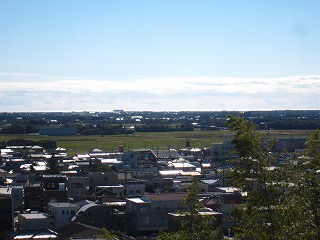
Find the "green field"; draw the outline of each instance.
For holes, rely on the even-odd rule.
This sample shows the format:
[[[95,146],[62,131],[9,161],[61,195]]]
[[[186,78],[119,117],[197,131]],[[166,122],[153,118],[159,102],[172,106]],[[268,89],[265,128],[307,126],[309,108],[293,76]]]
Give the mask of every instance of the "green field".
[[[58,146],[65,148],[67,148],[69,155],[73,155],[83,153],[87,153],[94,148],[98,148],[104,151],[117,151],[120,144],[121,145],[125,145],[125,150],[140,149],[164,149],[173,148],[177,149],[185,147],[186,139],[190,139],[191,147],[200,147],[198,148],[210,147],[213,142],[221,142],[226,137],[231,135],[230,131],[194,131],[192,132],[160,132],[136,133],[128,135],[110,135],[98,136],[94,135],[86,136],[52,136],[30,135],[0,135],[0,141],[7,141],[10,139],[15,139],[19,138],[24,139],[29,139],[37,141],[47,139],[56,141]],[[283,130],[281,131],[268,131],[269,137],[309,137],[312,131]]]

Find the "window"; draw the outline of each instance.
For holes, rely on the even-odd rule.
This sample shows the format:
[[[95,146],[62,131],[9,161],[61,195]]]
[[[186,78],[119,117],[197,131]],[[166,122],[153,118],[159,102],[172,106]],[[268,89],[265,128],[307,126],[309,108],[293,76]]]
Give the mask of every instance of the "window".
[[[62,209],[62,215],[66,214],[65,213],[64,209],[63,211]]]

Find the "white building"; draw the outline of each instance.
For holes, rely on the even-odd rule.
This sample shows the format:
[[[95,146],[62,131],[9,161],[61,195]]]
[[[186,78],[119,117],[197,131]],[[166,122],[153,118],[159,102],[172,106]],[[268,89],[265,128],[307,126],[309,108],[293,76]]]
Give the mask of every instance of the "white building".
[[[64,226],[70,223],[70,220],[75,214],[79,208],[79,206],[77,205],[65,202],[66,203],[50,203],[48,204],[48,208],[50,215],[54,216],[54,228],[58,228],[59,227]]]
[[[211,154],[213,158],[213,160],[218,161],[222,161],[235,158],[236,156],[234,152],[233,153],[234,147],[234,143],[233,145],[232,140],[227,138],[228,139],[224,139],[223,143],[213,143],[212,145]]]

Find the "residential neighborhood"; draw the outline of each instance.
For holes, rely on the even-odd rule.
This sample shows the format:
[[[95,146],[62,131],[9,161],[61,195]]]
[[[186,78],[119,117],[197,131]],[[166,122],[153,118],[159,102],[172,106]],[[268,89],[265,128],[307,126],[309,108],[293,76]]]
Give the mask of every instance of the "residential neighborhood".
[[[1,149],[0,172],[0,232],[8,232],[12,239],[50,239],[94,239],[103,234],[103,229],[117,233],[120,239],[155,239],[162,231],[167,232],[177,231],[179,225],[176,219],[183,216],[182,212],[188,208],[183,204],[188,194],[188,188],[195,180],[199,186],[198,199],[204,208],[199,213],[214,217],[215,221],[212,227],[219,227],[225,237],[233,237],[233,222],[230,216],[232,209],[236,206],[241,206],[246,200],[247,192],[239,189],[232,185],[226,175],[236,166],[230,161],[240,157],[234,150],[233,136],[227,134],[222,142],[213,142],[210,151],[210,157],[202,155],[200,150],[193,147],[190,139],[186,139],[185,145],[178,149],[127,149],[121,145],[118,151],[106,152],[97,148],[75,155],[69,153],[69,149],[58,146],[51,154],[42,146],[8,146]],[[274,168],[293,154],[298,157],[303,155],[306,146],[307,138],[286,138],[278,139],[272,150],[274,154],[279,153]],[[267,146],[270,141],[266,139],[263,144]],[[288,155],[280,155],[285,150]],[[257,183],[252,179],[252,185]]]

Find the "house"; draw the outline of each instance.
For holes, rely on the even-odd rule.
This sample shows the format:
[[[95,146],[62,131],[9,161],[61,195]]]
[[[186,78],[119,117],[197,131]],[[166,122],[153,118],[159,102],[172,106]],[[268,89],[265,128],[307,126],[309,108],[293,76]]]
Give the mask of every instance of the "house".
[[[201,177],[202,175],[200,172],[196,171],[189,171],[185,172],[182,170],[161,170],[163,171],[159,171],[159,176],[163,178],[164,180],[165,178],[178,179],[176,178],[182,179],[182,178],[187,180],[191,182],[194,177]]]
[[[12,238],[13,240],[17,240],[28,239],[28,240],[37,239],[46,240],[59,239],[59,234],[47,228],[38,228],[36,229],[20,230],[13,235]]]
[[[162,188],[163,186],[163,179],[159,177],[154,177],[150,179],[146,184],[148,186],[152,188],[152,189],[159,188],[159,187]]]
[[[197,212],[197,214],[201,215],[201,216],[210,218],[213,219],[209,222],[210,226],[210,227],[214,228],[218,226],[221,226],[222,222],[222,213],[214,211],[208,208],[204,208]],[[186,215],[186,213],[169,213],[168,216],[168,231],[173,232],[174,232],[178,231],[181,225],[180,222],[180,218],[184,218]]]
[[[276,152],[281,152],[279,153],[288,152],[296,152],[294,151],[305,149],[307,146],[307,138],[279,138],[275,139],[267,139],[264,141],[263,142],[263,146],[266,147],[267,147],[271,145],[271,151]]]
[[[42,211],[43,209],[43,189],[40,185],[33,184],[35,185],[26,186],[24,189],[24,207],[25,209],[29,209],[33,211]]]
[[[140,152],[138,151],[126,151],[128,152],[124,152],[121,160],[125,166],[128,166],[130,168],[134,168],[138,167],[140,160]]]
[[[113,158],[108,158],[106,159],[105,158],[101,159],[95,160],[95,165],[100,166],[114,167],[116,169],[122,169],[124,167],[123,162],[118,160],[119,159]]]
[[[67,149],[61,147],[57,147],[54,151],[55,157],[60,158],[67,157]]]
[[[66,202],[62,202],[60,203],[49,203],[48,206],[48,213],[52,216],[54,217],[54,228],[58,228],[66,225],[70,223],[71,216],[72,218],[80,207],[77,205]]]
[[[170,160],[179,159],[181,157],[178,152],[178,151],[174,149],[162,150],[156,149],[158,150],[152,150],[146,155],[146,159],[154,162],[158,160]]]
[[[157,176],[158,174],[158,168],[153,166],[144,166],[140,165],[138,168],[132,169],[127,170],[128,173],[129,171],[132,175],[133,176],[139,179],[141,179],[148,180]]]
[[[85,196],[87,191],[88,181],[85,177],[77,176],[67,177],[67,183],[68,195],[72,198],[79,199],[83,199]]]
[[[120,184],[124,184],[126,181],[127,180],[131,180],[132,178],[130,173],[125,173],[105,172],[99,172],[97,173],[91,173],[88,175],[89,181],[89,190],[92,192],[94,192],[96,187],[99,186],[115,186]]]
[[[125,187],[126,191],[125,193],[127,197],[135,196],[139,196],[144,195],[145,191],[145,187],[146,187],[145,183],[141,181],[128,181],[125,183]]]
[[[18,228],[22,230],[30,229],[49,228],[53,228],[54,226],[54,218],[45,213],[39,212],[30,212],[32,211],[28,212],[20,213],[18,216]]]
[[[14,226],[14,210],[13,199],[9,196],[7,196],[0,194],[0,233],[4,231],[6,231],[10,232],[13,230]]]
[[[9,186],[5,187],[0,187],[0,195],[2,195],[9,196],[13,201],[14,210],[22,210],[23,206],[24,195],[23,188],[22,186]]]
[[[61,240],[80,239],[97,239],[97,235],[98,236],[103,234],[103,230],[100,228],[92,226],[78,222],[72,222],[69,224],[64,226],[57,229],[56,230],[59,235]]]
[[[168,164],[167,163],[169,169],[181,170],[186,171],[196,171],[197,169],[197,167],[188,161],[184,159],[180,158],[172,161],[169,161]]]
[[[46,155],[45,149],[44,151],[43,147],[39,146],[32,146],[28,151],[28,158],[34,160],[41,160],[45,158],[45,153]]]
[[[101,199],[106,199],[119,198],[123,198],[125,195],[125,186],[120,184],[119,185],[105,186],[96,186],[94,193],[91,195],[94,197],[98,197]]]
[[[215,192],[211,192],[205,193],[203,194],[202,203],[207,207],[215,211],[218,211],[222,213],[222,225],[223,229],[227,230],[231,227],[233,223],[230,219],[230,215],[233,207],[238,205],[242,203],[244,198],[243,193],[240,193],[236,188],[230,187],[218,187]]]
[[[175,212],[180,209],[182,209],[181,205],[187,193],[148,193],[141,197],[137,198],[127,198],[126,200],[127,204],[126,208],[127,216],[127,230],[132,234],[137,234],[140,232],[148,232],[164,230],[168,230],[168,212]]]
[[[71,222],[78,222],[92,226],[100,228],[105,228],[109,229],[122,231],[126,225],[125,202],[113,202],[103,203],[100,201],[95,201],[97,202],[87,204],[82,206],[71,220]]]
[[[222,161],[230,159],[233,159],[237,157],[233,152],[234,148],[234,145],[231,139],[227,138],[221,143],[213,143],[211,149],[211,154],[214,161]]]
[[[210,192],[214,191],[216,187],[222,187],[222,180],[219,178],[213,178],[211,179],[204,179],[200,180],[200,184],[199,185],[200,189],[203,189],[202,193],[203,192]]]
[[[48,208],[48,203],[63,202],[67,202],[68,200],[68,192],[66,187],[67,177],[66,175],[62,175],[56,174],[58,175],[43,175],[42,178],[42,185],[44,189],[43,192],[43,209],[45,212]]]

